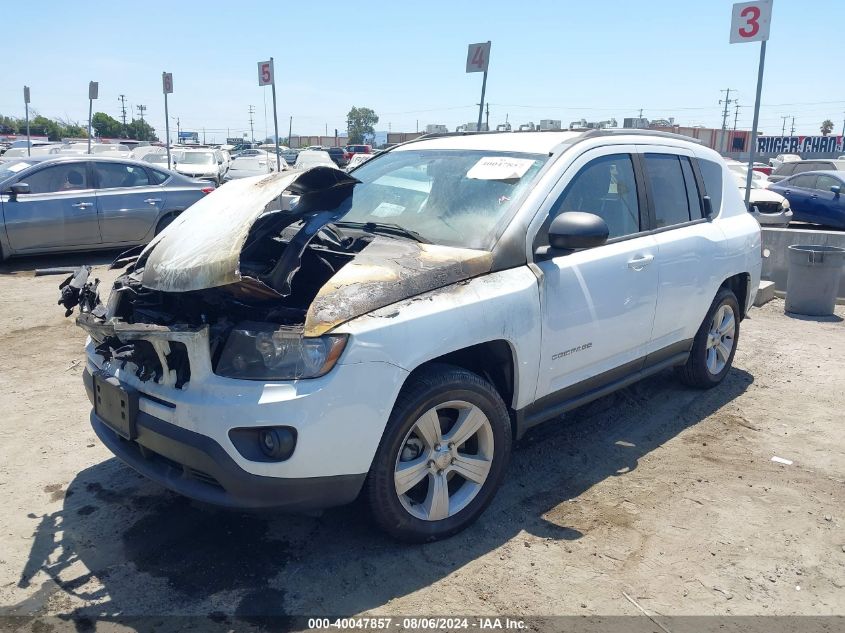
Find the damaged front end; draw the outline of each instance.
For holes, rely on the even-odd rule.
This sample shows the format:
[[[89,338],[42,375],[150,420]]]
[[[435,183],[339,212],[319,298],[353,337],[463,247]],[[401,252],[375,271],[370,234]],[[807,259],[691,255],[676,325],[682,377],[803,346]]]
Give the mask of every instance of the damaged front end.
[[[319,377],[331,370],[343,351],[347,336],[330,332],[343,322],[403,299],[490,271],[490,252],[431,245],[360,231],[339,230],[332,225],[350,211],[356,179],[339,170],[321,167],[302,172],[233,181],[190,207],[138,254],[117,259],[128,270],[114,282],[107,306],[100,304],[96,280],[89,281],[90,268],[81,270],[63,283],[63,302],[68,316],[77,302],[81,308],[77,322],[91,337],[97,356],[123,370],[130,367],[139,380],[184,389],[201,374],[269,381]],[[298,201],[293,208],[285,208],[292,197]]]

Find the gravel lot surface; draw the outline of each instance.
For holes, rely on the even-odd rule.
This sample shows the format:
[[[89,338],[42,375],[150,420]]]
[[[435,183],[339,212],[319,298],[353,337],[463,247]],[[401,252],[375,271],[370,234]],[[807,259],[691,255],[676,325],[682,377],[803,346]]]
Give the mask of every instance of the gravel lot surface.
[[[83,334],[56,304],[60,276],[34,277],[34,268],[96,262],[106,289],[116,274],[103,268],[110,254],[29,259],[0,265],[0,394],[0,615],[99,617],[176,614],[194,615],[224,631],[236,617],[247,627],[261,627],[260,616],[383,614],[633,615],[641,613],[628,597],[650,613],[666,615],[845,615],[845,309],[827,320],[787,316],[779,299],[757,310],[742,325],[734,369],[720,387],[705,392],[684,388],[669,371],[594,403],[532,433],[515,452],[506,483],[477,525],[450,540],[425,546],[399,545],[372,528],[362,505],[328,511],[319,517],[232,513],[194,504],[145,481],[109,454],[88,425],[89,404],[81,383]],[[51,630],[49,618],[5,624],[23,630]],[[792,461],[791,466],[771,461],[774,455]]]

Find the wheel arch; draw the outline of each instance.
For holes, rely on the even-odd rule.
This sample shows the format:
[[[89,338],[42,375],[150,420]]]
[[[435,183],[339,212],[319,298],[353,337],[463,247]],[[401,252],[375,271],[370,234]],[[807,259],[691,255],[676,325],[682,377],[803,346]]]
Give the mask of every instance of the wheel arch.
[[[731,276],[724,280],[719,288],[725,288],[731,290],[736,297],[740,308],[740,320],[744,319],[750,306],[754,302],[750,294],[751,290],[750,285],[751,274],[743,272]]]

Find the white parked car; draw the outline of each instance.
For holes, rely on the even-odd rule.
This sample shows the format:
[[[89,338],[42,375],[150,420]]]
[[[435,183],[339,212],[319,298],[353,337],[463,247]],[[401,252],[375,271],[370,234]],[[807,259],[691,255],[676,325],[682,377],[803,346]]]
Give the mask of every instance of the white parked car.
[[[255,157],[247,156],[245,157],[238,157],[232,160],[229,170],[224,179],[226,181],[235,180],[248,177],[266,175],[277,171],[276,161],[271,157]],[[283,170],[287,169],[287,165],[282,159],[281,164]]]
[[[355,168],[359,166],[374,156],[374,154],[367,154],[359,153],[353,155],[349,161],[346,167],[346,171],[350,171]]]
[[[771,226],[784,227],[788,226],[793,216],[789,201],[783,196],[760,185],[753,179],[749,199],[749,212],[763,226]],[[745,199],[746,185],[746,177],[734,174],[742,198]]]
[[[793,162],[802,160],[800,155],[794,154],[779,154],[778,156],[769,160],[769,165],[776,169],[784,163],[787,162]]]
[[[327,151],[319,150],[309,150],[300,151],[297,157],[295,165],[295,169],[307,169],[318,166],[336,167]]]
[[[607,129],[600,132],[517,132],[423,139],[397,146],[358,168],[353,177],[330,166],[233,181],[189,208],[151,242],[116,283],[106,305],[94,306],[91,284],[81,287],[84,310],[76,322],[89,334],[84,382],[93,406],[91,422],[98,437],[114,454],[147,477],[192,498],[231,507],[315,508],[348,503],[363,493],[379,526],[396,537],[413,541],[437,540],[465,528],[483,512],[506,476],[513,442],[531,427],[647,376],[674,366],[683,382],[701,388],[716,387],[730,370],[743,319],[753,301],[761,270],[761,227],[746,211],[731,172],[717,153],[682,136]],[[279,211],[282,193],[301,196],[292,211]]]
[[[222,154],[218,150],[204,149],[183,149],[176,153],[172,153],[173,170],[187,176],[198,179],[211,181],[218,185],[222,183],[226,174],[227,166],[224,162]]]

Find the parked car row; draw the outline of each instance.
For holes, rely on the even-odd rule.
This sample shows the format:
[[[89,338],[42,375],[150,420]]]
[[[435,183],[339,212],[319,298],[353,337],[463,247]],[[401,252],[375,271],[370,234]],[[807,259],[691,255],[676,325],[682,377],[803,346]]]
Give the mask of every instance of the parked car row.
[[[124,247],[147,243],[179,214],[195,202],[214,190],[214,186],[144,162],[93,155],[80,156],[55,156],[22,158],[0,164],[0,206],[4,228],[0,233],[0,260],[12,256],[63,251]]]

